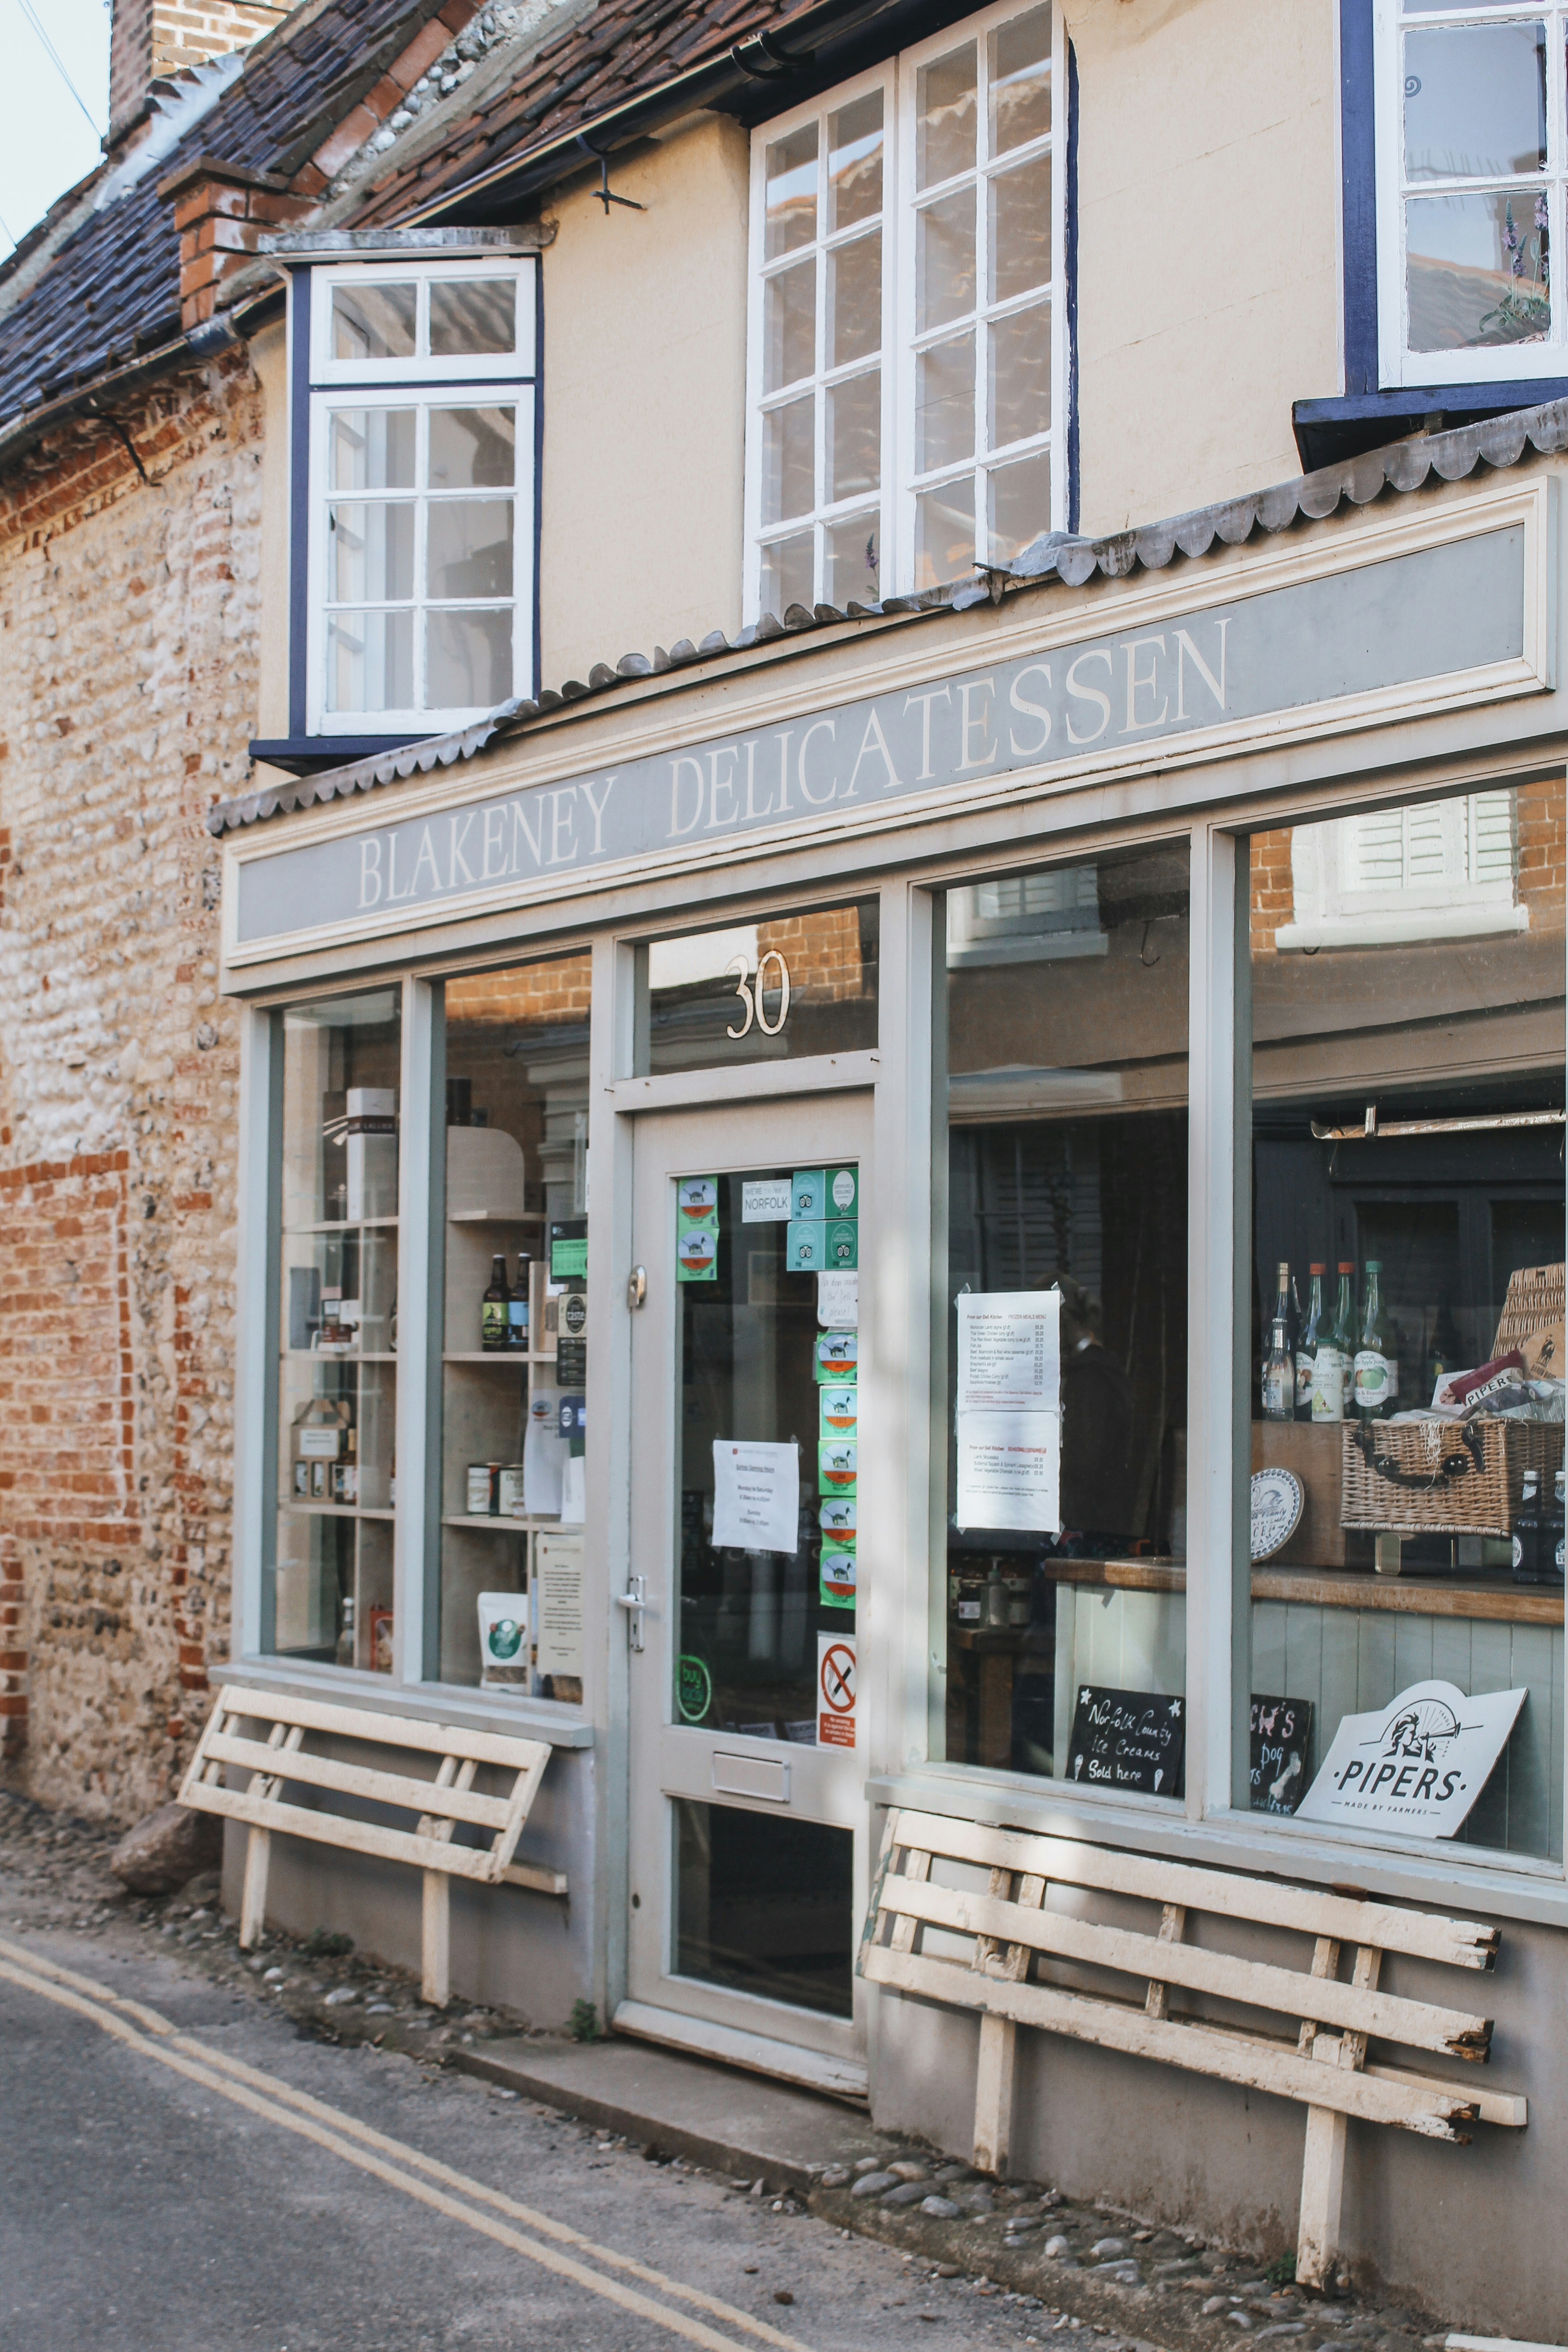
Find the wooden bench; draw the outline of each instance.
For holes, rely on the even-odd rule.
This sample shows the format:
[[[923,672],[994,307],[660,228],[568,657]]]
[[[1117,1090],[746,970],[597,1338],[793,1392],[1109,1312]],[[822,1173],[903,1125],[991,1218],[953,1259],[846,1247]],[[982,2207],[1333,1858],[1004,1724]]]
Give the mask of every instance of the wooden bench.
[[[220,1690],[179,1793],[180,1803],[244,1823],[248,1829],[239,1941],[251,1948],[263,1927],[272,1832],[416,1866],[423,1872],[422,1990],[426,2001],[444,2007],[449,1994],[449,1891],[454,1876],[489,1885],[510,1884],[552,1895],[568,1893],[566,1874],[512,1859],[552,1751],[547,1742],[431,1723],[369,1709],[227,1686]],[[307,1749],[304,1739],[310,1733],[379,1748],[401,1748],[437,1759],[433,1779]],[[331,1791],[416,1816],[411,1830],[299,1801],[285,1790]],[[513,1776],[505,1796],[484,1795],[472,1786],[481,1764]],[[485,1847],[452,1843],[458,1823],[475,1825],[491,1834]],[[245,1720],[270,1727],[264,1739],[241,1735]],[[251,1775],[244,1787],[224,1785],[225,1768]]]
[[[1301,2284],[1325,2285],[1338,2251],[1348,2118],[1463,2143],[1476,2120],[1519,2128],[1528,2120],[1524,2097],[1475,2089],[1404,2066],[1367,2063],[1368,2040],[1479,2063],[1489,2056],[1491,2021],[1378,1990],[1384,1954],[1395,1953],[1478,1972],[1493,1969],[1500,1940],[1498,1928],[1316,1889],[900,1809],[890,1813],[858,1969],[868,1982],[982,2013],[973,2159],[979,2169],[1005,2176],[1008,2161],[1017,2029],[1023,2024],[1183,2067],[1302,2103],[1308,2110],[1297,2263]],[[1190,1921],[1205,1914],[1310,1937],[1300,1966],[1239,1957],[1185,1940]],[[1149,1933],[1045,1908],[1051,1884],[1157,1906],[1159,1925]],[[1173,2009],[1177,1991],[1290,2020],[1289,2036]],[[1047,1960],[1086,1966],[1132,1980],[1126,1991],[1085,1990],[1043,1974]],[[988,1874],[984,1888],[952,1885],[944,1864]],[[1341,1976],[1342,1952],[1353,1952],[1348,1980]]]

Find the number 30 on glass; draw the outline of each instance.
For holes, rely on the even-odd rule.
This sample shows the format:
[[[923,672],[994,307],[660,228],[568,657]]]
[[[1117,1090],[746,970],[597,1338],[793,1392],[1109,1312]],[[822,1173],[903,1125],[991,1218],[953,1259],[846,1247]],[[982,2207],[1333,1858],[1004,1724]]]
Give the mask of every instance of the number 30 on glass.
[[[727,1026],[726,1036],[737,1040],[748,1034],[753,1025],[765,1035],[777,1035],[784,1028],[789,1010],[791,988],[787,963],[778,951],[771,949],[759,957],[753,991],[749,959],[742,955],[732,958],[725,969],[730,976],[736,976],[736,995],[745,1007],[745,1018],[740,1026]],[[776,1017],[770,1022],[764,1002],[764,991],[778,993]],[[767,979],[769,966],[776,967],[776,980]]]

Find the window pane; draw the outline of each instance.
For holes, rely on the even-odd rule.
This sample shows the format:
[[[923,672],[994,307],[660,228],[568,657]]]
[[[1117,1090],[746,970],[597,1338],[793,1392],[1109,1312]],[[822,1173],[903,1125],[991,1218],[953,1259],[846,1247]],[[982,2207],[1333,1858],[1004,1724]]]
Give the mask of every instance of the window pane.
[[[1414,32],[1405,41],[1405,170],[1409,179],[1504,176],[1543,170],[1547,162],[1544,26],[1528,23]]]
[[[921,209],[917,215],[917,286],[916,329],[917,334],[968,313],[974,306],[976,191],[972,184]]]
[[[676,1868],[676,1969],[679,1974],[801,2009],[848,2018],[853,2009],[853,1834],[845,1829],[681,1798],[675,1800],[678,1843]]]
[[[946,1125],[948,1133],[947,1349],[934,1403],[948,1437],[944,1594],[946,1759],[1178,1799],[1184,1788],[1186,1506],[1188,858],[1184,842],[1004,877],[946,894]],[[963,1382],[970,1315],[1027,1329],[1054,1291],[1057,1343],[1028,1420],[1043,1476],[998,1494],[994,1416]]]
[[[1048,132],[1051,124],[1050,68],[1052,40],[1050,8],[1047,5],[1032,9],[992,32],[989,57],[991,151],[994,156]]]
[[[584,1264],[588,1187],[587,1128],[590,958],[582,954],[450,979],[445,983],[446,1195],[443,1296],[434,1304],[441,1352],[440,1509],[438,1678],[580,1703],[583,1674],[568,1616],[564,1637],[552,1603],[553,1578],[581,1577],[583,1437],[560,1435],[562,1401],[584,1392],[587,1339],[561,1334],[556,1296],[584,1293],[586,1276],[563,1268]],[[577,1244],[568,1259],[552,1243]]]
[[[332,289],[331,356],[336,360],[366,361],[411,356],[415,351],[417,289],[415,283],[337,286]]]
[[[834,368],[880,351],[882,329],[881,233],[875,231],[833,250],[828,257],[828,310],[826,332],[827,364]]]
[[[810,611],[814,603],[814,533],[810,530],[769,544],[762,551],[761,610],[781,619],[792,605],[798,604]]]
[[[370,504],[337,504],[329,510],[329,596],[335,601],[360,603],[407,598],[413,595],[415,512],[413,501],[387,501]]]
[[[275,1522],[264,1591],[266,1645],[276,1652],[350,1666],[391,1668],[400,1036],[400,991],[390,988],[289,1006],[281,1016],[283,1088],[280,1147],[274,1173],[281,1227],[279,1309],[279,1431]]]
[[[433,409],[429,418],[429,484],[434,489],[511,486],[516,478],[516,412],[511,406]]]
[[[819,126],[812,121],[767,147],[765,172],[766,182],[764,257],[768,260],[813,241],[816,234],[816,198]]]
[[[1523,191],[1417,198],[1405,204],[1410,345],[1415,351],[1497,346],[1543,340],[1550,328],[1550,257],[1544,192]]]
[[[874,509],[860,516],[833,524],[826,532],[826,558],[825,601],[843,611],[852,601],[865,605],[878,603],[883,593],[879,576],[880,545],[880,518]]]
[[[412,709],[417,701],[414,682],[412,611],[374,611],[335,615],[329,621],[327,635],[327,708],[335,712]]]
[[[510,499],[431,500],[426,510],[426,593],[438,598],[485,596],[509,597],[513,593],[515,506]]]
[[[958,579],[973,569],[975,545],[973,478],[966,476],[959,481],[919,495],[916,500],[916,586],[918,591]]]
[[[652,940],[648,945],[645,982],[647,1045],[642,1066],[653,1074],[872,1048],[878,1038],[879,905],[874,898]],[[761,1021],[746,1022],[744,1004],[736,992],[742,962],[754,1001],[761,973]],[[765,769],[759,764],[755,781],[760,806],[769,800]],[[756,1234],[759,1243],[783,1242],[783,1233]]]
[[[811,257],[783,271],[767,280],[764,289],[764,391],[771,392],[814,373],[816,363],[816,260]]]
[[[1251,1349],[1236,1374],[1247,1384],[1253,1481],[1249,1584],[1237,1597],[1250,1635],[1251,1674],[1240,1681],[1255,1808],[1379,1837],[1442,1838],[1560,1862],[1563,1853],[1563,1588],[1562,1565],[1564,1000],[1564,787],[1561,774],[1536,783],[1254,834],[1248,854],[1252,1127]]]
[[[426,623],[426,673],[425,708],[432,709],[476,707],[488,710],[512,696],[512,610],[492,610],[430,612]]]
[[[990,446],[1000,447],[1049,430],[1051,420],[1050,307],[1047,302],[994,320],[989,330],[989,381]]]
[[[882,91],[876,90],[831,115],[828,125],[828,167],[829,231],[837,231],[876,215],[881,209],[884,150]]]
[[[1051,281],[1051,158],[1047,152],[993,178],[989,184],[991,252],[991,299],[1000,301]]]
[[[809,394],[767,413],[763,420],[763,521],[766,525],[811,509],[815,504],[815,395]]]
[[[336,489],[411,488],[415,482],[416,412],[406,408],[334,410],[331,415],[329,460],[331,487]]]
[[[931,471],[973,455],[974,445],[973,332],[969,332],[917,354],[916,406],[917,472]]]
[[[973,166],[975,159],[976,53],[973,41],[919,68],[917,89],[916,185],[923,189]]]
[[[1051,528],[1051,485],[1049,452],[1044,451],[994,470],[989,477],[988,490],[990,508],[989,557],[997,565],[1014,562],[1034,540]]]
[[[830,503],[879,487],[881,378],[878,370],[836,385],[826,393],[826,501]]]
[[[429,347],[432,356],[506,353],[517,349],[517,279],[509,278],[492,280],[467,279],[431,284],[429,299]]]

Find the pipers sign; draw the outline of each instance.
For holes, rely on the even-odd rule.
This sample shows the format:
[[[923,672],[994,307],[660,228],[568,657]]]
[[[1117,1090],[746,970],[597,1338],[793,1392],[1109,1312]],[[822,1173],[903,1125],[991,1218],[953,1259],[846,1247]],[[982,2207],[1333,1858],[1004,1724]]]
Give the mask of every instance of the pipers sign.
[[[1525,667],[1530,530],[1522,519],[1435,544],[981,667],[561,779],[239,859],[228,946],[235,958],[285,950],[306,936],[377,934],[556,894],[627,867],[641,874],[705,859],[740,836],[794,839],[863,827],[891,803],[940,815],[960,789],[1069,780],[1191,737],[1303,731],[1404,689],[1406,699],[1440,699],[1468,677],[1485,676],[1497,692],[1545,683]]]

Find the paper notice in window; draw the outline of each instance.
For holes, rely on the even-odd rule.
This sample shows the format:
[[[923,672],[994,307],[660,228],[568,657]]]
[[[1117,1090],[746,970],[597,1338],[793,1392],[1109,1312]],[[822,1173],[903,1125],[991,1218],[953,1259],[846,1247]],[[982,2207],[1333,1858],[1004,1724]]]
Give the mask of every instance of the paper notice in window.
[[[1055,1413],[971,1412],[958,1415],[955,1516],[958,1528],[1051,1532],[1058,1530],[1059,1419]]]
[[[1060,1380],[1058,1291],[960,1295],[957,1304],[955,1519],[959,1528],[1049,1532],[1059,1530]]]
[[[1053,1290],[1018,1293],[963,1294],[958,1297],[956,1411],[961,1414],[973,1411],[1026,1412],[1033,1411],[1060,1412],[1059,1292]]]
[[[798,1545],[800,1467],[798,1444],[749,1443],[714,1439],[714,1507],[711,1542],[715,1548],[738,1548],[752,1552],[779,1552],[794,1555]]]

